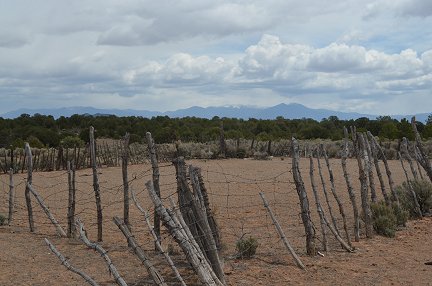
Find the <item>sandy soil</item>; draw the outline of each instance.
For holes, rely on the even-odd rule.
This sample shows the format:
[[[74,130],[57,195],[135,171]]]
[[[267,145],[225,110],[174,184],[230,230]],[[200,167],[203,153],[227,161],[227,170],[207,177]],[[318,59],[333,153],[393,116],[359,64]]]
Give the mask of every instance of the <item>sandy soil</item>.
[[[228,285],[432,285],[432,266],[423,264],[432,260],[432,218],[409,222],[393,239],[376,236],[372,239],[365,239],[363,232],[360,242],[352,242],[357,251],[350,253],[344,252],[334,238],[330,238],[330,251],[323,257],[308,257],[305,253],[304,231],[299,215],[298,197],[292,182],[291,159],[274,158],[270,161],[241,160],[197,161],[187,162],[201,167],[210,196],[212,206],[222,232],[224,268]],[[36,233],[29,233],[24,196],[24,185],[25,175],[17,174],[15,178],[17,204],[13,226],[0,226],[0,285],[84,285],[83,279],[65,269],[44,243],[42,239],[47,238],[76,266],[87,273],[102,285],[115,285],[115,280],[109,274],[100,256],[76,240],[56,237],[55,230],[34,199],[33,206],[35,213]],[[112,259],[119,272],[130,285],[152,285],[145,269],[128,248],[126,241],[112,221],[114,215],[123,216],[121,168],[102,168],[99,175],[104,209],[104,240],[102,244]],[[61,224],[66,229],[67,199],[67,174],[63,172],[34,173],[34,185]],[[84,223],[91,240],[96,240],[96,216],[90,169],[77,171],[77,214]],[[170,285],[177,285],[175,278],[163,258],[153,251],[154,246],[140,213],[131,204],[131,219],[133,232],[137,240],[148,253],[156,266]],[[307,267],[307,271],[298,270],[277,234],[259,196],[258,192],[263,192],[267,198],[289,240]],[[129,167],[130,184],[144,207],[152,211],[144,183],[151,178],[150,165],[138,165]],[[178,248],[165,230],[162,235],[164,247],[172,245],[174,249],[173,258],[188,285],[198,285],[197,278],[189,268]],[[236,258],[235,242],[242,236],[255,236],[259,242],[257,254],[253,259],[241,260]],[[342,199],[352,233],[352,211],[341,170],[340,160],[330,160],[335,174],[336,190]],[[161,164],[161,189],[163,198],[176,197],[175,170],[170,164]],[[317,233],[317,239],[321,237],[318,217],[310,188],[308,160],[302,159],[301,163],[303,179],[308,190],[312,214]],[[7,214],[8,176],[0,175],[0,213]],[[359,204],[360,200],[357,162],[349,159],[348,166]],[[399,184],[405,179],[399,161],[390,161],[395,183]],[[342,224],[336,202],[331,197],[331,206],[342,230]],[[315,176],[315,180],[320,189],[321,203],[325,202],[319,177]],[[330,186],[327,170],[323,164],[323,170],[328,191]],[[376,179],[378,194],[381,198],[378,183]]]

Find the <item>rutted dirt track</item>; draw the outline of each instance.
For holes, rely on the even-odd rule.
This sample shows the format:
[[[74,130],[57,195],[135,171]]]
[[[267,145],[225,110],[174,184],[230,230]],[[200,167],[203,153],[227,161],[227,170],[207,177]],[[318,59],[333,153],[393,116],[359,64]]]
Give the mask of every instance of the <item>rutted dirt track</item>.
[[[406,228],[398,232],[395,239],[379,237],[367,240],[363,235],[359,243],[353,243],[356,249],[355,253],[345,253],[332,238],[330,242],[331,250],[323,257],[310,258],[305,255],[303,231],[299,215],[298,198],[292,182],[291,159],[274,158],[270,161],[241,160],[195,161],[187,162],[201,167],[210,196],[212,205],[222,233],[224,265],[228,285],[414,285],[432,285],[432,266],[423,264],[432,260],[432,218],[409,222]],[[36,233],[29,233],[24,198],[24,175],[16,174],[17,207],[13,226],[0,226],[0,285],[84,285],[83,279],[65,269],[42,241],[46,236],[76,266],[87,273],[102,285],[116,285],[99,255],[75,240],[58,237],[34,199],[32,207],[35,211]],[[104,240],[103,244],[121,274],[129,285],[151,285],[145,269],[128,249],[126,241],[112,221],[114,215],[123,216],[121,168],[102,168],[100,172],[100,181],[104,211]],[[67,200],[67,176],[65,172],[34,173],[34,185],[61,224],[66,228]],[[83,220],[91,240],[96,239],[96,217],[90,170],[82,170],[77,173],[77,215]],[[153,251],[153,244],[139,212],[131,204],[131,219],[133,232],[138,241],[149,254],[156,266],[170,285],[177,285],[175,278],[161,257]],[[290,241],[307,267],[307,272],[297,268],[278,237],[258,195],[260,191],[264,192]],[[148,210],[152,209],[143,183],[151,178],[150,166],[146,165],[129,166],[130,187],[136,191],[139,200]],[[235,259],[235,241],[242,236],[256,236],[260,243],[256,257],[249,260]],[[340,166],[340,160],[335,159],[331,161],[334,170],[337,191],[342,198],[351,228],[352,222],[352,212]],[[175,171],[169,164],[161,164],[161,184],[162,196],[176,198]],[[302,174],[308,191],[314,223],[319,237],[319,222],[310,188],[308,160],[301,159]],[[188,284],[197,285],[197,280],[175,246],[173,259]],[[0,213],[7,214],[8,176],[0,175]],[[348,165],[357,195],[357,201],[360,202],[358,171],[355,160],[349,160]],[[390,161],[395,183],[399,184],[405,179],[398,161]],[[164,246],[175,244],[164,231]],[[333,212],[338,215],[337,206],[332,199]],[[323,174],[328,177],[326,168]],[[320,182],[317,176],[314,181]]]

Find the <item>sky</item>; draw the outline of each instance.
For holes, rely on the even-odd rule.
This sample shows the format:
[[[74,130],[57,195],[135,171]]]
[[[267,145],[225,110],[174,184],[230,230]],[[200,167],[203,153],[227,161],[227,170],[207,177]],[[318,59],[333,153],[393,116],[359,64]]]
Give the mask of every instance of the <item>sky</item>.
[[[432,0],[239,0],[235,1],[207,0],[148,1],[144,0],[43,0],[0,0],[0,114],[21,108],[49,108],[79,106],[165,111],[196,106],[270,106],[282,103],[300,103],[309,107],[374,114],[411,114],[432,111]]]

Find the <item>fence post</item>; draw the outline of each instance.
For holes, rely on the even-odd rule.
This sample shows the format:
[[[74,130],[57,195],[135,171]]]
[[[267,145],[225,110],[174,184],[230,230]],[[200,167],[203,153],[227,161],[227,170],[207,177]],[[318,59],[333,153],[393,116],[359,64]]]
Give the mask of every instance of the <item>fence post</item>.
[[[96,158],[96,154],[94,134],[94,127],[90,125],[90,153],[92,166],[93,176],[93,186],[95,194],[96,205],[97,209],[97,218],[98,230],[97,239],[99,242],[103,240],[103,233],[102,235],[103,227],[103,221],[100,190],[99,184],[97,166]]]
[[[306,248],[308,255],[314,256],[316,253],[315,240],[315,233],[311,219],[308,199],[304,184],[301,175],[299,168],[299,150],[297,140],[292,136],[292,155],[293,153],[292,162],[292,168],[293,178],[295,182],[296,188],[300,203],[301,211],[301,217],[304,225],[306,236]]]
[[[368,163],[367,162],[368,160],[365,142],[363,135],[364,134],[358,133],[358,137],[359,147],[357,151],[357,156],[359,171],[359,177],[361,185],[361,197],[363,213],[367,238],[373,238],[372,222],[372,218],[369,201],[368,194],[368,183],[367,185],[368,176],[365,170]]]
[[[368,135],[371,140],[373,145],[377,148],[377,150],[380,155],[385,167],[386,173],[386,174],[388,178],[389,185],[393,200],[397,202],[399,205],[399,200],[396,191],[395,192],[394,182],[392,178],[392,174],[387,160],[384,152],[382,148],[378,143],[373,135],[369,132],[368,131]]]
[[[424,147],[421,141],[421,137],[417,129],[415,121],[415,117],[412,117],[411,123],[413,131],[414,131],[418,153],[418,160],[420,164],[426,172],[426,173],[432,182],[432,167],[429,159],[427,155],[427,152]]]
[[[403,153],[404,153],[407,160],[410,166],[410,168],[414,178],[414,180],[416,180],[418,179],[418,175],[417,172],[414,167],[412,160],[412,158],[409,153],[408,146],[408,141],[406,137],[403,137],[401,147]]]
[[[358,209],[356,199],[355,193],[353,189],[351,181],[347,170],[347,166],[346,162],[348,155],[348,132],[346,127],[344,127],[344,153],[343,151],[341,162],[342,160],[342,168],[347,187],[351,203],[353,208],[354,222],[354,232],[355,240],[357,243],[360,239],[360,222]]]
[[[9,194],[9,205],[8,222],[9,227],[12,223],[13,219],[14,208],[15,202],[15,193],[13,177],[14,170],[11,168],[9,171]]]
[[[133,190],[131,188],[131,194],[135,205],[138,209],[143,215],[150,232],[152,235],[156,246],[157,246],[159,250],[164,256],[171,268],[175,274],[176,277],[179,281],[182,286],[186,286],[186,285],[183,279],[177,269],[174,263],[169,255],[162,247],[158,240],[158,238],[150,222],[150,214],[141,207],[136,198]]]
[[[79,237],[82,242],[88,247],[98,252],[102,257],[105,261],[109,269],[109,273],[112,274],[116,282],[119,286],[127,286],[126,282],[124,280],[119,274],[116,268],[107,254],[107,251],[98,244],[97,243],[93,243],[88,239],[84,230],[84,226],[81,222],[80,220],[76,220],[76,226],[79,231]]]
[[[45,242],[53,253],[57,256],[62,263],[61,264],[65,266],[70,271],[79,275],[89,284],[93,286],[99,286],[99,284],[87,274],[71,265],[66,257],[63,256],[47,238],[45,238]]]
[[[317,209],[318,214],[320,218],[320,223],[322,235],[322,239],[321,244],[322,242],[323,251],[327,252],[328,251],[327,238],[327,232],[326,228],[327,228],[324,218],[323,210],[322,209],[319,198],[316,188],[314,176],[314,167],[312,153],[309,155],[310,165],[310,177],[311,185],[313,192]]]
[[[113,219],[114,222],[121,231],[127,240],[128,244],[140,260],[145,266],[148,272],[152,278],[156,285],[162,285],[167,286],[163,278],[157,270],[153,265],[144,251],[136,242],[128,227],[120,218],[115,216]]]
[[[76,198],[75,179],[75,167],[73,164],[71,167],[71,162],[69,161],[67,162],[68,182],[68,223],[67,236],[70,237],[74,236],[76,231],[75,226],[75,209],[76,203],[75,196]]]
[[[275,225],[276,229],[282,240],[284,244],[294,259],[298,267],[305,270],[305,266],[300,259],[288,241],[281,227],[271,209],[268,203],[265,198],[264,194],[261,192],[259,193],[263,201],[265,207],[269,213],[274,225]],[[312,158],[311,161],[312,163]]]
[[[129,229],[130,229],[129,215],[129,190],[128,173],[129,151],[129,141],[130,137],[129,133],[126,133],[123,142],[122,155],[121,153],[122,159],[122,174],[124,193],[123,199],[124,209],[124,213],[123,218],[124,222]]]
[[[30,187],[32,183],[32,154],[31,149],[28,143],[25,143],[25,151],[27,159],[27,181],[25,191],[25,196],[28,215],[30,232],[34,232],[35,231],[33,215],[30,193]]]
[[[329,158],[328,157],[325,149],[323,145],[321,144],[320,146],[322,150],[326,164],[328,170],[331,186],[331,191],[337,203],[339,210],[340,213],[342,217],[344,230],[347,240],[349,246],[351,246],[351,241],[350,236],[348,230],[345,212],[344,209],[342,202],[336,192],[336,188],[335,187],[333,171],[329,162]]]
[[[156,150],[155,145],[155,143],[150,132],[146,132],[146,136],[148,148],[148,152],[149,154],[152,167],[152,178],[154,190],[157,196],[160,198],[160,187],[159,183],[160,175],[159,170]],[[159,243],[161,242],[160,225],[161,223],[159,214],[155,211],[154,214],[154,229],[156,234],[158,238]],[[157,251],[157,247],[155,244],[155,248]]]
[[[418,201],[417,196],[413,189],[411,182],[411,181],[409,178],[408,173],[404,165],[403,160],[403,159],[400,152],[398,152],[398,154],[402,168],[404,172],[406,179],[407,184],[410,192],[412,196],[415,208],[416,211],[420,219],[421,218],[423,217],[423,215]]]

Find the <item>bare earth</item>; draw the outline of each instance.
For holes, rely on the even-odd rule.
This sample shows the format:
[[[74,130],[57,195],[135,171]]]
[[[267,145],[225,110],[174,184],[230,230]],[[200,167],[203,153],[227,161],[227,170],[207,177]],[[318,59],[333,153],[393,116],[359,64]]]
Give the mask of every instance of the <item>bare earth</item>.
[[[214,211],[222,233],[224,266],[227,281],[229,285],[432,285],[432,267],[424,263],[432,260],[432,218],[409,222],[393,239],[376,236],[372,239],[365,239],[363,231],[360,242],[353,242],[355,253],[344,252],[334,238],[330,237],[330,251],[323,257],[308,257],[305,253],[304,231],[299,215],[298,197],[292,179],[290,158],[275,158],[269,161],[243,160],[226,160],[212,161],[194,160],[186,162],[201,167]],[[78,276],[68,271],[49,250],[42,239],[47,238],[76,266],[91,276],[101,285],[115,285],[100,255],[88,249],[76,239],[59,238],[34,198],[32,202],[35,215],[36,233],[29,233],[24,196],[24,186],[25,174],[16,174],[15,179],[17,205],[12,226],[0,226],[0,285],[85,285],[84,281]],[[104,240],[102,245],[108,252],[119,272],[130,285],[151,285],[151,281],[144,267],[128,248],[126,241],[112,221],[113,216],[123,217],[123,192],[120,168],[102,168],[99,175],[104,209]],[[34,173],[34,186],[64,228],[66,228],[67,202],[67,174],[63,172]],[[92,183],[91,170],[77,171],[77,215],[84,222],[90,239],[96,240],[96,216]],[[148,253],[170,286],[179,284],[161,255],[154,252],[154,246],[141,215],[132,203],[130,208],[132,229],[137,240]],[[268,200],[289,240],[307,267],[306,272],[298,269],[277,234],[259,196],[258,192],[263,192]],[[150,165],[129,166],[130,187],[135,191],[141,204],[150,211],[152,210],[144,183],[151,178]],[[172,257],[188,285],[199,285],[197,279],[177,246],[163,228],[163,245],[175,249]],[[352,211],[342,174],[340,160],[334,159],[331,163],[335,174],[336,190],[341,197],[347,214],[351,233],[353,224]],[[259,242],[257,253],[253,259],[241,260],[236,258],[235,243],[240,237],[256,237]],[[175,170],[168,162],[161,165],[161,189],[163,198],[176,197]],[[319,247],[321,234],[314,200],[310,188],[308,160],[302,159],[301,164],[303,177],[307,189]],[[7,175],[0,175],[0,213],[7,215],[9,180]],[[348,164],[350,175],[356,191],[358,205],[360,200],[357,162],[349,159]],[[398,161],[390,161],[395,183],[399,184],[406,179]],[[315,160],[315,180],[320,192],[321,202],[325,206],[325,202]],[[342,223],[336,203],[331,196],[331,206],[342,231]],[[327,190],[331,191],[327,170],[321,161]],[[381,197],[378,180],[376,179],[377,194]]]

